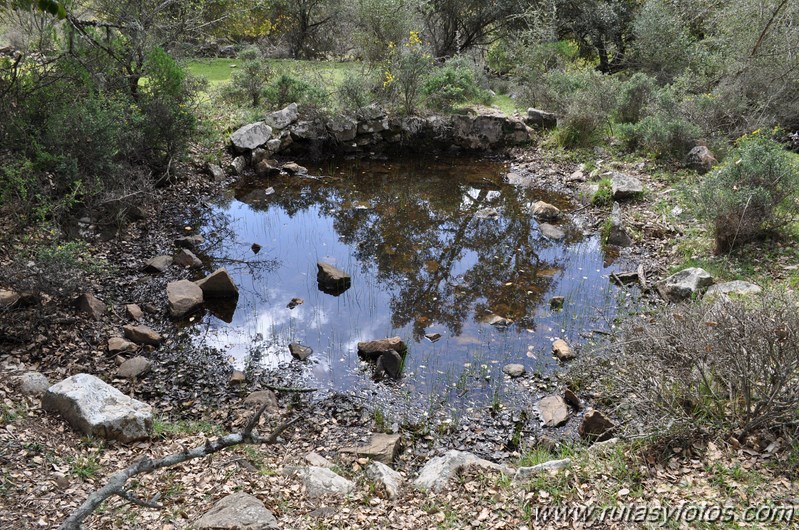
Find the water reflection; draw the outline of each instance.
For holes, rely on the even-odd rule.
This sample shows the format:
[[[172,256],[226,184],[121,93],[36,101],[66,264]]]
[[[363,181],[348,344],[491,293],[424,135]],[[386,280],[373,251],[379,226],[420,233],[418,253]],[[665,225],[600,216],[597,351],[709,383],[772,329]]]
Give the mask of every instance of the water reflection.
[[[256,354],[258,362],[272,366],[289,361],[288,344],[294,340],[315,349],[309,368],[319,383],[338,388],[367,383],[369,375],[357,370],[356,342],[399,334],[410,345],[405,374],[417,388],[455,385],[465,366],[484,365],[489,379],[506,362],[524,362],[530,369],[547,371],[555,364],[549,354],[550,341],[557,337],[575,340],[582,330],[607,328],[615,310],[614,288],[609,285],[597,238],[585,238],[565,222],[566,239],[555,243],[543,236],[529,210],[532,203],[541,199],[568,210],[571,206],[563,197],[532,187],[517,188],[504,182],[505,167],[488,161],[420,161],[362,162],[308,169],[324,178],[283,177],[250,183],[235,190],[235,196],[218,207],[230,217],[238,241],[227,242],[226,254],[245,254],[255,242],[280,265],[262,278],[252,277],[245,268],[232,271],[242,293],[231,325],[207,316],[208,331],[203,340],[225,349],[241,361]],[[352,275],[352,287],[336,298],[317,290],[316,262],[328,262]],[[563,311],[551,311],[548,299],[556,294],[567,298]],[[423,337],[435,332],[443,336],[435,343]],[[296,296],[305,302],[292,308],[286,306]],[[491,321],[511,323],[507,326],[490,326]]]

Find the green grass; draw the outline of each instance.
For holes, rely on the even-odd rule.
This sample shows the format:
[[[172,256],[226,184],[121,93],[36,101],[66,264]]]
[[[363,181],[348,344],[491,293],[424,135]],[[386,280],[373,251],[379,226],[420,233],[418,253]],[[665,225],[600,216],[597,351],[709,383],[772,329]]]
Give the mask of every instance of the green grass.
[[[267,59],[274,75],[284,72],[299,76],[316,77],[334,86],[340,84],[347,76],[360,74],[363,67],[362,63],[352,62],[328,61],[304,61],[289,59]],[[239,59],[212,58],[214,59],[195,59],[185,62],[186,69],[193,75],[207,79],[211,87],[228,82],[236,69],[231,66],[240,64]]]

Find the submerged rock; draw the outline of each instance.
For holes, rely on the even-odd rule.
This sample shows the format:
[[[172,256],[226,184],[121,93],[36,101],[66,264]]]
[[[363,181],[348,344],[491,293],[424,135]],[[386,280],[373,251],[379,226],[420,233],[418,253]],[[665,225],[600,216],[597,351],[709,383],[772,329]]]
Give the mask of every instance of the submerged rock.
[[[542,235],[551,240],[555,240],[556,241],[564,239],[566,237],[566,233],[561,229],[551,224],[547,223],[542,223],[539,225],[539,229]]]
[[[225,268],[220,268],[201,280],[194,282],[202,291],[204,295],[209,298],[238,298],[238,290],[235,284],[227,272]]]

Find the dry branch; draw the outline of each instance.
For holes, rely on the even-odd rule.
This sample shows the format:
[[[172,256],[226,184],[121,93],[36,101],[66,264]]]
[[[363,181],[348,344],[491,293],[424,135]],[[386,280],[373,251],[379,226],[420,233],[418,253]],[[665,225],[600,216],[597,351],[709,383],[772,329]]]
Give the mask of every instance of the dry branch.
[[[90,494],[83,504],[79,507],[59,526],[57,530],[80,530],[83,521],[93,513],[106,499],[116,495],[136,504],[148,507],[159,508],[155,501],[157,497],[149,501],[137,498],[125,488],[126,482],[133,476],[180,464],[186,461],[207,456],[229,447],[241,444],[273,444],[286,429],[300,420],[303,416],[297,416],[279,425],[267,436],[262,438],[254,430],[267,407],[268,403],[264,403],[250,419],[241,432],[227,435],[214,440],[208,439],[202,445],[156,459],[146,456],[111,476],[106,485]]]

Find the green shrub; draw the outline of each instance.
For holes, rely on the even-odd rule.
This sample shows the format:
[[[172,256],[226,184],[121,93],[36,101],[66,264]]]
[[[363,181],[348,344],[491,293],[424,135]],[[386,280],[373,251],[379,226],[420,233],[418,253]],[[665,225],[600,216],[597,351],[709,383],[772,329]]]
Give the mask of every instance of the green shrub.
[[[279,78],[272,83],[268,85],[264,91],[264,97],[273,107],[280,108],[294,102],[308,106],[321,107],[325,105],[329,99],[328,93],[318,86],[288,74],[282,74]]]
[[[353,111],[364,107],[374,102],[376,98],[375,94],[378,89],[378,84],[373,77],[367,73],[345,77],[337,89],[336,95],[340,106],[343,110]]]
[[[426,96],[428,104],[433,108],[439,110],[450,110],[454,105],[476,99],[485,102],[489,99],[487,93],[478,86],[474,69],[464,58],[456,58],[450,60],[444,65],[433,72],[425,81],[421,90],[422,94]]]
[[[611,181],[607,178],[604,178],[599,181],[597,190],[591,198],[591,204],[595,206],[606,206],[613,203],[613,194]]]
[[[737,246],[759,238],[768,232],[779,228],[799,212],[799,206],[795,201],[799,188],[799,164],[794,156],[783,149],[781,145],[759,131],[738,139],[735,148],[718,168],[703,181],[699,190],[699,214],[712,225],[717,253],[729,252]]]
[[[407,38],[398,44],[390,43],[388,57],[384,63],[383,95],[390,101],[398,102],[405,114],[411,115],[416,111],[421,88],[430,71],[433,64],[432,54],[428,46],[422,43],[419,33],[415,31],[410,31]]]
[[[655,79],[645,74],[639,72],[635,74],[619,86],[619,93],[615,113],[616,121],[620,123],[636,123],[642,118],[645,110],[650,104],[653,96],[658,88]]]
[[[263,57],[259,48],[252,46],[243,50],[239,55],[240,62],[239,69],[232,75],[230,83],[228,86],[228,93],[235,98],[248,101],[252,107],[257,107],[260,103],[262,95],[271,74],[271,70]]]

